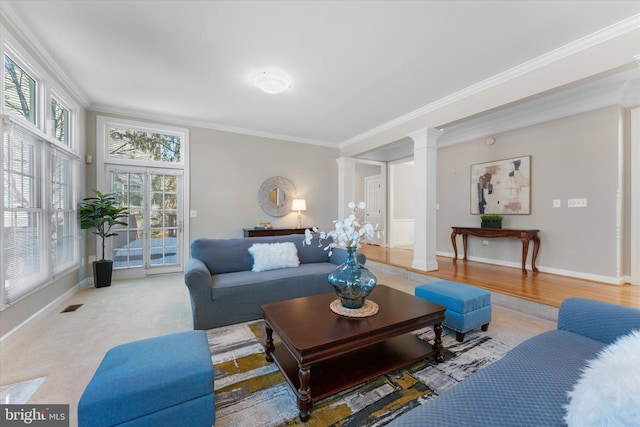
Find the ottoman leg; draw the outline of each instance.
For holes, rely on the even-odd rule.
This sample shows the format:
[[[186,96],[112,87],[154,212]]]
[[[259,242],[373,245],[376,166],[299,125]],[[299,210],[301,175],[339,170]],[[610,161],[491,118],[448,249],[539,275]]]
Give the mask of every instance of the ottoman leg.
[[[461,342],[463,342],[465,333],[457,332],[456,330],[456,341]]]
[[[481,326],[481,330],[486,332],[487,330],[488,332],[489,323],[487,323]]]

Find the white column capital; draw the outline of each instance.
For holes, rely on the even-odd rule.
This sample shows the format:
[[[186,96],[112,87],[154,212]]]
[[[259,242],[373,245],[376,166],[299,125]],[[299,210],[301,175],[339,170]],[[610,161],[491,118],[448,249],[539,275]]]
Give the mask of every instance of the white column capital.
[[[354,169],[355,167],[355,158],[351,157],[339,157],[335,159],[340,169]]]
[[[442,135],[443,131],[435,128],[427,127],[429,128],[424,128],[406,135],[414,141],[414,151],[418,149],[427,148],[436,148],[438,138]]]

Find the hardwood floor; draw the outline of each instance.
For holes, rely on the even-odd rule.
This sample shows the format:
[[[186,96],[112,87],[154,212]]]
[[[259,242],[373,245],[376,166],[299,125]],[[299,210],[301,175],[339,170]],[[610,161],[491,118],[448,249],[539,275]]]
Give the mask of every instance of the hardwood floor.
[[[528,276],[523,276],[521,269],[468,261],[457,260],[454,264],[452,258],[442,257],[436,257],[440,270],[427,272],[412,269],[413,251],[409,249],[392,249],[365,244],[361,250],[370,260],[398,267],[439,278],[477,286],[485,289],[552,306],[559,307],[562,301],[569,297],[582,297],[629,306],[640,308],[640,286],[624,285],[620,286],[540,272],[536,273],[529,271]]]

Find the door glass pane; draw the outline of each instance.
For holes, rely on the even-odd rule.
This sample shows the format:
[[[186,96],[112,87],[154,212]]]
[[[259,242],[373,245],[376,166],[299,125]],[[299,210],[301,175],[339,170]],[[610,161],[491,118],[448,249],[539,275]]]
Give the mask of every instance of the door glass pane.
[[[178,234],[177,177],[172,175],[156,174],[152,174],[150,180],[151,180],[150,205],[150,218],[151,222],[150,226],[151,236],[150,261],[152,265],[159,265],[176,264],[178,261],[177,256]]]
[[[144,266],[143,247],[144,242],[143,238],[144,224],[144,183],[145,175],[141,173],[115,172],[112,175],[113,191],[119,204],[126,206],[130,216],[126,219],[128,226],[115,226],[113,231],[118,234],[111,239],[114,264],[114,268],[139,267]]]

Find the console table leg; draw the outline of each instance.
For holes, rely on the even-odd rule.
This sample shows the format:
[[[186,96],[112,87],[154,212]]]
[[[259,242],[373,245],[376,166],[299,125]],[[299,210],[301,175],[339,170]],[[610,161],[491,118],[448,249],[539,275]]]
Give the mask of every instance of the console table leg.
[[[269,362],[273,362],[272,352],[273,352],[275,348],[273,342],[273,330],[268,323],[265,322],[265,329],[267,337],[266,339],[265,348],[265,356],[267,361]]]
[[[441,323],[436,323],[433,327],[435,334],[435,338],[433,348],[436,352],[435,359],[438,363],[444,362],[444,349],[442,343],[442,334],[443,328]]]
[[[457,251],[457,247],[456,238],[457,234],[454,230],[454,232],[452,232],[451,237],[452,244],[454,251],[454,256],[453,261],[455,262],[457,259],[458,255]]]
[[[309,366],[299,366],[299,370],[298,374],[300,385],[298,392],[298,399],[299,417],[301,421],[306,422],[310,417],[310,413],[312,404],[310,386],[309,388],[310,374],[311,374]]]
[[[536,261],[538,253],[540,246],[540,238],[534,235],[533,240],[534,244],[532,256],[532,269],[534,272],[538,272],[538,268],[536,266]]]
[[[464,256],[463,260],[466,261],[467,259],[467,241],[468,235],[465,233],[462,234],[463,248],[464,252]]]
[[[523,275],[527,275],[526,265],[527,253],[528,255],[529,238],[527,237],[523,237],[521,238],[522,244],[522,269]]]

